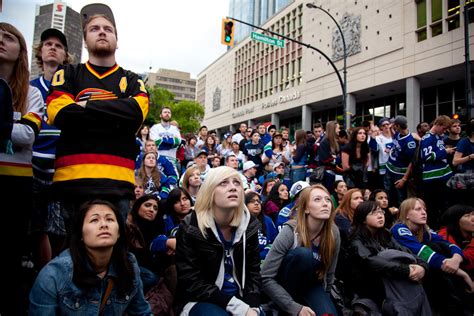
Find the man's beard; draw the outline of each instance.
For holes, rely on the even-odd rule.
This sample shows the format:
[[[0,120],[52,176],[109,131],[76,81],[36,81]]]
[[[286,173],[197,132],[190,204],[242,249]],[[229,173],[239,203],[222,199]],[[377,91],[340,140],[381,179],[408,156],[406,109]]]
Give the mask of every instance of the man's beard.
[[[92,49],[91,47],[90,54],[91,54],[98,57],[102,57],[103,58],[112,56],[115,52],[115,49],[112,49],[109,44],[108,46],[104,47],[103,46],[99,48],[96,46],[95,45]]]

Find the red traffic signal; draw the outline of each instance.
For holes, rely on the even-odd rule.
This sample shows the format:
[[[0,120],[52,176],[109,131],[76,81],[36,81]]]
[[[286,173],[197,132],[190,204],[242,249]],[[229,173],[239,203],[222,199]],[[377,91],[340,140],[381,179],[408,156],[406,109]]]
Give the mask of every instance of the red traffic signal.
[[[456,113],[452,115],[452,119],[454,119],[458,120],[459,119],[459,115],[460,114]]]
[[[223,19],[222,22],[222,30],[221,43],[228,46],[232,46],[234,42],[234,28],[235,26],[233,21],[229,19]]]

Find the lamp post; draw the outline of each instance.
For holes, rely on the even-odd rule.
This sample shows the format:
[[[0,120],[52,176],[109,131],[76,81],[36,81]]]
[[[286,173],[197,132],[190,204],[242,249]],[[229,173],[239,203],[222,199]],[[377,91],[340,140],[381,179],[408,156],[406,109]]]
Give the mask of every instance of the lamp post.
[[[342,30],[339,24],[333,16],[326,10],[321,7],[316,5],[312,3],[308,3],[305,5],[309,8],[318,9],[322,11],[328,15],[332,19],[336,25],[341,35],[343,46],[343,99],[344,127],[346,128],[350,127],[350,117],[347,106],[347,55],[345,38]]]

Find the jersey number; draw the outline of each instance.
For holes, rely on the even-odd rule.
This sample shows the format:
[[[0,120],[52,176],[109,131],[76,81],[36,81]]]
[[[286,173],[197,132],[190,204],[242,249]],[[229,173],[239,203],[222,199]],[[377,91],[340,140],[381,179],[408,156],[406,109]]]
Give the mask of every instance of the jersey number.
[[[432,146],[427,146],[429,147],[423,148],[424,157],[425,156],[429,156],[432,152]]]
[[[62,69],[60,70],[58,70],[53,76],[51,85],[54,86],[58,86],[63,85],[65,81],[64,76],[64,70]]]

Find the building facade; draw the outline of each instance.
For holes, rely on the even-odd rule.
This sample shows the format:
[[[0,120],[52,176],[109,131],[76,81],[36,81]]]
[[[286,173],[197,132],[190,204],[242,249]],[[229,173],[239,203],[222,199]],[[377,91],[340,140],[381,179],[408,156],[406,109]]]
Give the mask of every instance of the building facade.
[[[36,7],[35,25],[33,43],[33,51],[40,41],[41,32],[49,28],[56,28],[64,33],[68,42],[68,51],[73,56],[75,64],[81,62],[83,37],[80,18],[80,14],[69,7],[68,7],[66,3],[60,1],[56,1],[53,3]],[[32,56],[30,78],[37,78],[42,71],[36,62],[36,59],[33,52]]]
[[[343,30],[347,53],[347,108],[354,126],[365,120],[377,122],[380,118],[406,114],[411,130],[421,121],[431,122],[437,115],[459,113],[462,117],[466,115],[464,48],[464,21],[462,13],[465,0],[364,0],[322,2],[325,8],[338,22]],[[343,116],[342,97],[342,86],[328,57],[343,77],[343,50],[342,39],[334,22],[323,11],[306,7],[306,2],[296,0],[268,20],[262,27],[311,45],[321,52],[287,41],[284,48],[262,43],[247,37],[202,71],[198,76],[198,91],[203,91],[205,110],[204,124],[211,129],[222,131],[235,130],[242,121],[254,127],[259,122],[271,122],[279,126],[286,126],[293,130],[301,128],[309,131],[313,123],[338,119],[342,121]],[[474,14],[470,12],[468,20],[471,52],[474,44]]]
[[[186,72],[179,71],[166,69],[160,69],[155,73],[148,73],[144,81],[147,86],[152,87],[156,85],[160,87],[168,90],[174,94],[176,101],[186,100],[190,100],[194,101],[196,98],[196,80],[191,78],[190,73]]]
[[[267,20],[294,0],[229,0],[229,16],[256,25],[264,24]],[[235,31],[235,43],[240,42],[251,33],[252,29],[250,26],[240,24]]]

